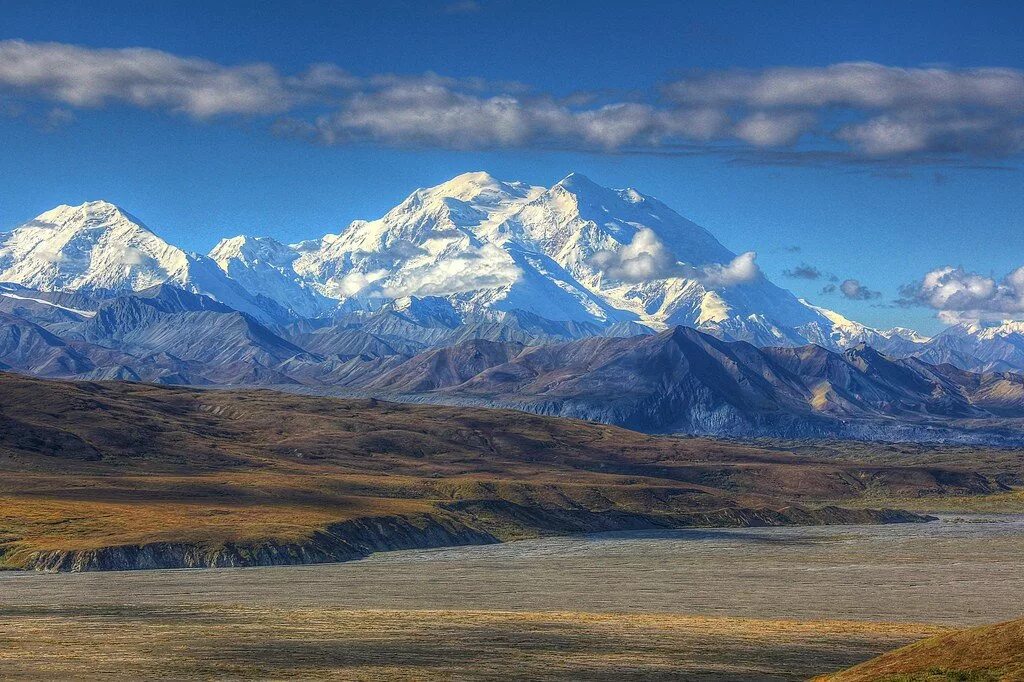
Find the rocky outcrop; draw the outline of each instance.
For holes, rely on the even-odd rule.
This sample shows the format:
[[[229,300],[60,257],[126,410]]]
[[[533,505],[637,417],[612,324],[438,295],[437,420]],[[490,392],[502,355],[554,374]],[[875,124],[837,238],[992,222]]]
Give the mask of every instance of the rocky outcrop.
[[[68,572],[170,568],[204,568],[311,564],[353,560],[365,557],[375,552],[406,549],[493,543],[500,541],[490,534],[468,526],[449,516],[423,514],[406,516],[366,517],[334,524],[313,533],[305,540],[290,542],[263,541],[250,543],[229,543],[212,545],[184,542],[164,542],[104,547],[93,549],[41,552],[30,554],[21,563],[23,568],[51,572]]]
[[[933,518],[898,510],[853,510],[836,507],[813,509],[794,506],[779,510],[734,508],[688,513],[637,513],[613,509],[599,511],[577,508],[530,507],[502,500],[473,500],[443,504],[444,513],[361,518],[330,525],[302,541],[288,542],[267,541],[211,545],[185,542],[165,542],[61,551],[35,552],[12,564],[24,569],[51,572],[70,572],[175,568],[211,568],[329,563],[364,558],[375,552],[492,543],[524,537],[614,531],[698,527],[758,527],[769,526],[926,522]]]

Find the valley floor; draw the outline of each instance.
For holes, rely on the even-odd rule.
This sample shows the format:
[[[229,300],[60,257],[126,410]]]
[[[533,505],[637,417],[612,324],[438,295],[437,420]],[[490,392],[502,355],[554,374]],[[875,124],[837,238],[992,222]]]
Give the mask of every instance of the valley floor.
[[[1024,589],[1018,558],[1024,550],[1024,515],[950,516],[929,524],[631,532],[529,540],[498,545],[381,553],[361,561],[316,566],[62,574],[0,573],[0,677],[136,679],[159,676],[177,678],[492,679],[642,679],[799,680],[845,668],[902,645],[968,625],[1019,617]]]
[[[0,678],[286,677],[385,678],[621,678],[800,679],[844,668],[895,647],[950,628],[1014,619],[1024,599],[1024,521],[1019,517],[967,518],[970,508],[1014,511],[1022,478],[1021,451],[844,444],[764,443],[657,437],[593,423],[503,411],[319,398],[256,390],[210,391],[122,383],[48,382],[0,373],[0,568],[42,568],[56,572],[0,571]],[[952,499],[958,515],[938,521],[878,507],[946,508]],[[188,566],[215,567],[197,571],[164,569]]]

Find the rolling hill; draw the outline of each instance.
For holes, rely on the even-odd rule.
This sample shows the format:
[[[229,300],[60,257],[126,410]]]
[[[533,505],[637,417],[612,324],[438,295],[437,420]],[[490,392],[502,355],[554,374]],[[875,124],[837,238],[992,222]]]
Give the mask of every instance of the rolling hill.
[[[905,497],[927,494],[992,492],[1004,488],[990,477],[953,466],[868,464],[704,439],[657,438],[605,425],[504,411],[306,397],[263,390],[205,390],[116,382],[54,382],[0,373],[0,549],[4,566],[58,570],[305,563],[353,558],[384,549],[498,541],[542,534],[637,528],[900,521],[921,521],[923,517],[899,511],[850,510],[817,504],[816,500],[855,500],[868,489]]]

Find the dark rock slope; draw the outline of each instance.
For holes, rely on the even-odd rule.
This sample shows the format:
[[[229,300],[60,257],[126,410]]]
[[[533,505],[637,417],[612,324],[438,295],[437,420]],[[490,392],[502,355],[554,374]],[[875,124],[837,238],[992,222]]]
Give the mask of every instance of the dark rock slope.
[[[824,436],[900,440],[987,442],[1019,442],[1024,408],[1024,377],[1003,373],[973,374],[948,365],[933,366],[916,359],[895,360],[863,345],[836,354],[817,346],[760,349],[744,342],[725,342],[687,327],[678,327],[656,335],[621,338],[600,338],[524,348],[507,361],[492,343],[486,353],[473,352],[474,363],[463,362],[460,366],[471,367],[491,357],[495,363],[466,380],[450,371],[424,377],[424,372],[437,357],[460,358],[475,349],[462,346],[417,356],[369,384],[378,393],[394,392],[405,399],[508,407],[542,414],[582,418],[650,432],[678,432],[739,436],[807,437]],[[433,389],[416,391],[410,387],[435,385]]]

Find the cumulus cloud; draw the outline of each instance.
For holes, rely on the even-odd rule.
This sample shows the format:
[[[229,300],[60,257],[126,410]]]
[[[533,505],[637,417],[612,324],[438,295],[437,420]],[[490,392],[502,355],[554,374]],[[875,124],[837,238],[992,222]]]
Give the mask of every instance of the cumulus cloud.
[[[615,250],[600,250],[591,257],[591,262],[606,275],[612,279],[628,282],[637,282],[679,275],[680,265],[664,244],[650,228],[643,228],[638,231],[630,242]]]
[[[35,95],[70,106],[88,108],[117,102],[147,108],[165,108],[202,118],[223,114],[279,113],[288,110],[295,102],[295,91],[276,70],[268,65],[254,64],[231,67],[200,59],[179,57],[162,51],[142,48],[120,49],[94,49],[56,43],[31,43],[19,40],[0,41],[0,85],[13,92]]]
[[[137,247],[129,245],[121,245],[119,246],[111,246],[110,251],[116,258],[118,262],[128,266],[138,266],[148,262],[151,258]]]
[[[753,280],[759,276],[760,270],[756,263],[756,253],[751,251],[738,256],[726,264],[710,264],[698,267],[680,263],[650,228],[643,228],[636,233],[631,241],[617,249],[597,251],[589,261],[611,279],[631,283],[674,277],[696,279],[709,288],[722,288]]]
[[[64,44],[0,40],[0,95],[59,106],[61,111],[117,105],[162,110],[204,121],[229,116],[263,117],[275,131],[330,145],[361,143],[465,149],[506,148],[580,149],[591,151],[649,153],[738,153],[745,150],[768,162],[798,145],[803,159],[823,154],[862,163],[895,158],[956,161],[964,157],[1006,157],[1024,152],[1024,71],[1006,68],[900,68],[871,63],[844,63],[812,68],[791,67],[756,70],[697,71],[655,90],[638,90],[633,98],[617,98],[601,91],[561,97],[516,83],[497,83],[478,78],[451,78],[436,74],[355,76],[337,64],[314,64],[294,75],[265,63],[227,64],[145,48],[101,49]],[[445,7],[467,11],[477,2],[455,2]]]
[[[756,279],[760,274],[760,270],[756,262],[756,252],[748,251],[736,257],[727,264],[714,264],[702,267],[699,272],[697,278],[705,285],[713,288],[733,286]]]
[[[331,277],[326,284],[328,292],[332,297],[341,298],[349,298],[360,294],[388,275],[389,271],[382,269],[366,272],[353,271],[345,273],[342,277]]]
[[[852,300],[871,300],[881,297],[881,293],[870,289],[855,279],[846,279],[838,287],[840,293],[846,298]]]
[[[1006,68],[897,68],[865,61],[810,68],[772,68],[754,71],[740,70],[694,73],[665,87],[668,98],[688,106],[737,107],[763,111],[770,128],[778,128],[781,140],[813,126],[813,118],[793,118],[800,116],[821,116],[829,137],[852,146],[854,151],[870,156],[903,156],[918,153],[942,154],[995,155],[1016,154],[1024,149],[1024,71]]]
[[[925,306],[937,310],[940,318],[949,323],[971,320],[986,320],[1016,318],[1024,317],[1024,267],[1018,268],[1000,279],[967,271],[960,267],[945,266],[928,272],[920,281],[901,287],[897,303],[904,306]]]
[[[736,137],[757,147],[774,147],[791,145],[814,124],[814,117],[808,113],[782,113],[756,112],[744,118],[737,123],[734,129],[734,133]]]
[[[661,110],[649,105],[634,103],[613,103],[592,108],[574,109],[547,96],[487,95],[461,91],[442,84],[411,82],[375,91],[355,94],[333,113],[317,117],[313,122],[289,121],[287,131],[330,145],[367,141],[398,145],[423,145],[459,149],[523,147],[567,147],[597,150],[616,150],[630,145],[657,146],[675,139],[710,140],[720,133],[726,120],[722,113],[708,110]]]
[[[719,105],[744,105],[758,107],[808,107],[845,106],[868,109],[949,105],[977,106],[1018,109],[1024,104],[1024,73],[1016,69],[998,68],[951,69],[943,68],[907,68],[891,67],[869,62],[846,62],[823,67],[783,67],[758,70],[713,71],[693,74],[667,86],[668,95],[676,100]]]

